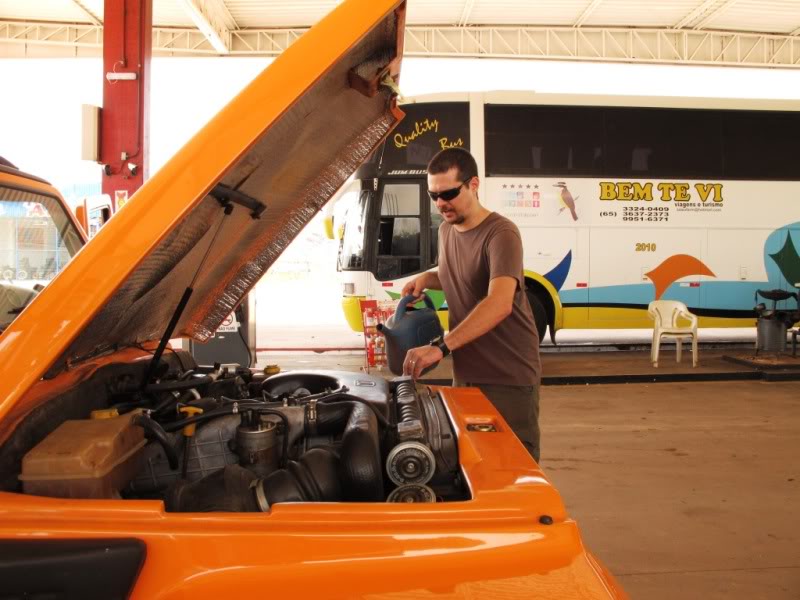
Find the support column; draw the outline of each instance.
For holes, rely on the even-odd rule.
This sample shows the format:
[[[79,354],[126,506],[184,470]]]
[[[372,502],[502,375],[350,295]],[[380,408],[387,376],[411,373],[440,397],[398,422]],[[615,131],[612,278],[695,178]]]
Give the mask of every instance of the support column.
[[[152,40],[152,0],[104,0],[103,56],[103,105],[100,122],[100,157],[104,168],[102,192],[110,195],[115,210],[125,202],[143,183],[149,174],[149,87]]]

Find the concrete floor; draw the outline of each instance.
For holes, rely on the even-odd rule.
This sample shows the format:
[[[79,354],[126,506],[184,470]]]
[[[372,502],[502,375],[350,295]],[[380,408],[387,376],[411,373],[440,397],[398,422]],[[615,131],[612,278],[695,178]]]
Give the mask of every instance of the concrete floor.
[[[633,599],[662,600],[800,599],[800,475],[797,432],[800,428],[800,386],[797,382],[767,383],[756,381],[543,387],[541,396],[542,466],[560,492],[571,515],[578,521],[588,547],[607,565]]]
[[[756,379],[763,376],[757,367],[727,360],[732,357],[739,358],[751,357],[753,353],[749,348],[733,347],[726,349],[700,350],[698,366],[692,367],[691,354],[685,348],[681,363],[676,362],[674,344],[663,348],[658,367],[653,367],[649,358],[649,351],[619,351],[541,352],[543,385],[574,383],[622,383],[636,381],[652,381],[668,379]],[[283,370],[306,369],[327,369],[353,371],[364,370],[364,352],[326,352],[318,353],[305,351],[301,352],[259,352],[257,365],[278,364]],[[452,364],[450,356],[422,377],[423,382],[445,385],[452,381]],[[800,380],[800,359],[784,354],[778,368],[768,369],[769,374],[790,372]],[[393,374],[385,367],[381,369],[371,368],[370,374],[391,378]]]
[[[611,570],[634,600],[800,600],[800,441],[800,383],[740,379],[756,374],[754,369],[722,359],[725,354],[749,355],[749,350],[701,351],[701,365],[692,369],[690,357],[680,364],[674,363],[674,349],[668,349],[658,368],[651,367],[647,352],[605,352],[543,354],[545,383],[612,378],[704,377],[741,378],[734,380],[620,384],[542,385],[541,398],[542,465],[581,528],[588,548]],[[360,369],[364,355],[340,353],[259,354],[259,364],[278,363],[285,369]],[[434,379],[450,378],[450,364],[445,362],[427,376]],[[387,370],[372,373],[391,377]]]

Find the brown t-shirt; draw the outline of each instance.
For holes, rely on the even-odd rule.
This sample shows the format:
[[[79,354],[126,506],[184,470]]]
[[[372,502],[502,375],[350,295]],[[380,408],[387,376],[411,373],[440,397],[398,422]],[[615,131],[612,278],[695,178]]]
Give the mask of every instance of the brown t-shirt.
[[[438,273],[449,309],[449,326],[451,330],[458,326],[487,294],[490,280],[499,276],[510,276],[518,281],[512,313],[491,330],[468,344],[453,351],[454,377],[458,382],[515,385],[527,386],[540,384],[539,339],[525,289],[523,270],[523,250],[519,230],[513,222],[497,213],[491,213],[480,225],[466,232],[459,232],[451,225],[444,223],[439,228],[439,264]]]

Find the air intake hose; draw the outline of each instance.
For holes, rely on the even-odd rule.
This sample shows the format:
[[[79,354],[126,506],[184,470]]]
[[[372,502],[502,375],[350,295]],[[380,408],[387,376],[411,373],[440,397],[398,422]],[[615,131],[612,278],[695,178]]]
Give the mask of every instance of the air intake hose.
[[[343,491],[346,501],[383,501],[384,497],[378,426],[374,412],[367,404],[351,401],[338,401],[317,405],[316,431],[322,434],[336,433],[345,427],[342,435],[339,468]]]
[[[192,483],[180,480],[171,489],[165,500],[167,510],[173,512],[249,512],[268,511],[271,505],[279,502],[342,501],[337,472],[337,456],[328,448],[316,448],[306,452],[299,461],[288,461],[286,468],[275,471],[263,479],[259,479],[256,473],[238,465],[230,465]]]

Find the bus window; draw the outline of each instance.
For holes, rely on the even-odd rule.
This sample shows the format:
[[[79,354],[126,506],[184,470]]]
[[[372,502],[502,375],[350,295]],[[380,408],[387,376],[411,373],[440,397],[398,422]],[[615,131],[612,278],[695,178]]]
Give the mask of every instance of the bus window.
[[[722,174],[721,122],[718,115],[714,111],[695,110],[608,108],[605,112],[605,172],[606,176],[655,177],[707,177],[716,178]],[[687,137],[687,132],[691,132],[691,137]]]
[[[602,167],[602,138],[603,126],[601,110],[595,108],[486,105],[485,112],[486,166],[488,176],[600,175]]]
[[[396,279],[421,270],[422,266],[421,244],[420,187],[419,183],[388,183],[383,186],[377,244],[377,263],[376,276],[378,280]]]
[[[761,180],[797,180],[798,176],[797,158],[800,135],[800,120],[795,113],[758,113],[738,111],[726,116],[724,134],[725,160],[725,176],[732,179]]]

